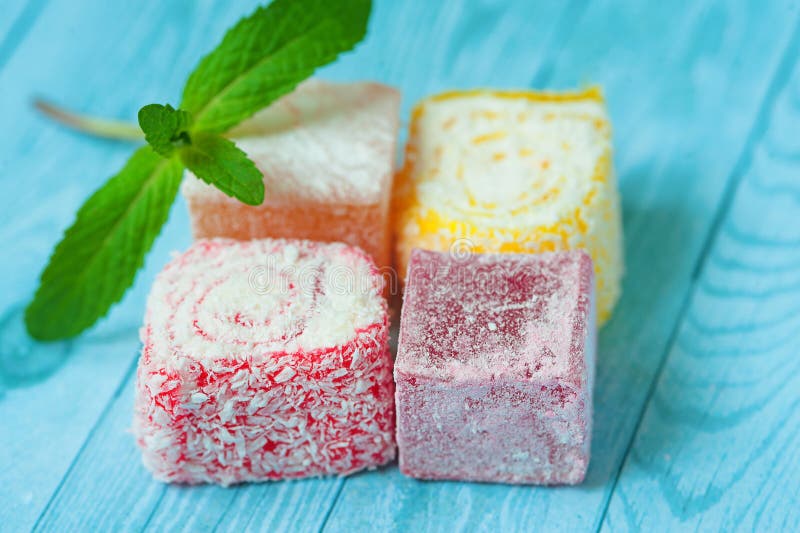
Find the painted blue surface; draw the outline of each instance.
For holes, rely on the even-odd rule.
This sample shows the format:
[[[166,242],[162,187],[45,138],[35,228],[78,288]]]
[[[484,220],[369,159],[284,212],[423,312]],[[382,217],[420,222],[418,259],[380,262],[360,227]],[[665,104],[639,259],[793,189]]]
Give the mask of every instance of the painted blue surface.
[[[74,342],[33,344],[22,329],[21,313],[50,250],[84,198],[122,164],[132,149],[124,144],[85,138],[51,125],[31,111],[30,97],[41,94],[74,109],[129,119],[144,102],[176,101],[185,75],[231,24],[257,3],[177,0],[122,2],[92,0],[3,0],[0,10],[0,192],[0,438],[0,530],[297,530],[302,531],[407,530],[719,530],[800,531],[800,384],[800,100],[800,5],[797,1],[533,2],[526,0],[377,1],[367,42],[322,74],[333,79],[376,79],[402,88],[405,112],[423,94],[456,87],[569,87],[592,81],[604,85],[615,127],[615,163],[623,196],[627,270],[622,301],[600,336],[593,457],[586,484],[571,489],[419,482],[401,476],[395,467],[349,477],[234,487],[168,487],[149,479],[129,433],[138,329],[149,284],[171,252],[189,243],[186,207],[179,202],[134,288],[103,322]]]

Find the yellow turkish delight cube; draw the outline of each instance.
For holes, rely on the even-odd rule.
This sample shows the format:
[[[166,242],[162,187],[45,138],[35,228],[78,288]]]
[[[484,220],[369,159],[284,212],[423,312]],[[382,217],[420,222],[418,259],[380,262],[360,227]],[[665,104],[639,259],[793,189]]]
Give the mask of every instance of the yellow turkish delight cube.
[[[585,248],[594,262],[599,323],[608,319],[619,295],[623,264],[619,197],[611,159],[611,129],[601,91],[597,87],[576,92],[493,91],[487,90],[449,92],[425,99],[413,110],[404,168],[398,177],[395,196],[396,252],[399,271],[404,275],[412,247],[445,251],[529,253]]]

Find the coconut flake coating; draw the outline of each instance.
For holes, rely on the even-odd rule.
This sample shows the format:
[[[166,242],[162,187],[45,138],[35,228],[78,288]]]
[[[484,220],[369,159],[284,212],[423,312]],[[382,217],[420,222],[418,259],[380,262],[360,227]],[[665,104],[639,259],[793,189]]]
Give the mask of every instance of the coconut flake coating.
[[[346,245],[284,240],[239,241],[216,239],[199,241],[165,267],[152,286],[141,336],[144,345],[138,368],[133,429],[146,466],[158,480],[183,483],[232,483],[348,473],[386,463],[395,456],[392,364],[388,346],[388,314],[382,294],[382,280],[372,260],[360,249]]]
[[[444,253],[416,249],[411,252],[395,369],[398,441],[401,472],[416,478],[535,484],[572,484],[582,482],[589,462],[595,353],[595,325],[593,268],[590,257],[582,251],[535,254],[476,254],[457,258]]]

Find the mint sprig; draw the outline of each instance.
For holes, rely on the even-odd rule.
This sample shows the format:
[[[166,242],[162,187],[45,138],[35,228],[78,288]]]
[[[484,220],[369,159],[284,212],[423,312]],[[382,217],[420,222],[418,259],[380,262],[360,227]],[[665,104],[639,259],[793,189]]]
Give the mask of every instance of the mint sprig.
[[[186,166],[201,179],[250,206],[262,203],[265,195],[262,175],[251,160],[222,134],[293,89],[319,67],[332,61],[340,54],[353,48],[365,36],[371,0],[277,0],[241,20],[227,32],[220,45],[200,62],[186,83],[180,108],[152,103],[139,110],[139,124],[149,145],[136,150],[123,169],[98,190],[81,207],[74,222],[55,249],[40,279],[40,284],[24,315],[28,332],[40,341],[73,337],[94,324],[125,294],[167,218]]]
[[[191,140],[188,131],[191,124],[191,117],[189,113],[183,110],[177,110],[169,105],[151,104],[141,108],[138,114],[138,121],[147,141],[156,152],[166,157],[171,156],[175,148],[190,144]]]

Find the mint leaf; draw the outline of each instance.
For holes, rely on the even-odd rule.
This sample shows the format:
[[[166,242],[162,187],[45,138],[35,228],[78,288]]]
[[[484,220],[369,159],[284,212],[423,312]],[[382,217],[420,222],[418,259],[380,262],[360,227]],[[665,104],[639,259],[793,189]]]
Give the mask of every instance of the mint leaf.
[[[141,108],[138,119],[148,145],[135,152],[124,168],[86,201],[53,253],[41,277],[39,288],[25,312],[26,325],[31,336],[45,341],[76,336],[106,314],[130,286],[168,215],[181,181],[182,162],[200,178],[245,203],[256,206],[264,201],[264,187],[262,173],[235,144],[219,135],[287,93],[317,69],[355,46],[365,35],[372,0],[275,0],[270,6],[260,8],[230,29],[217,49],[203,59],[187,81],[180,110],[156,103]],[[83,131],[120,138],[137,138],[135,126],[74,115],[40,104],[48,115]]]
[[[262,174],[252,161],[232,142],[217,135],[203,132],[194,134],[192,144],[181,149],[180,156],[186,167],[202,180],[213,185],[226,194],[232,196],[249,205],[260,205],[264,199],[265,191]]]
[[[79,210],[75,221],[56,248],[41,276],[40,286],[25,313],[26,326],[32,336],[41,340],[54,340],[75,336],[105,315],[113,304],[119,301],[134,279],[162,226],[166,221],[181,181],[182,169],[179,160],[162,158],[149,147],[145,146],[136,151],[122,170],[92,195]]]
[[[201,61],[189,78],[185,87],[181,107],[194,115],[195,130],[222,133],[295,88],[297,84],[311,75],[315,69],[334,60],[338,55],[353,48],[365,35],[371,6],[370,0],[276,0],[267,7],[260,7],[250,16],[241,20],[227,33],[218,47]]]
[[[168,157],[174,152],[175,148],[190,143],[190,138],[187,130],[191,124],[190,114],[185,111],[175,109],[169,105],[151,104],[141,108],[138,114],[139,124],[145,135],[145,139],[155,151],[163,156]]]

